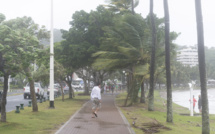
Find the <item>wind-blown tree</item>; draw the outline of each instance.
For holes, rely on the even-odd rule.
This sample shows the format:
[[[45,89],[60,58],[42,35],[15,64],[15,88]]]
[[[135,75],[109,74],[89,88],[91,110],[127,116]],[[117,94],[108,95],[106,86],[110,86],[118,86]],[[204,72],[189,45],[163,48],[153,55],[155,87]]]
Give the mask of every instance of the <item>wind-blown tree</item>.
[[[55,55],[55,62],[59,63],[59,65],[62,65],[64,69],[63,73],[64,72],[65,73],[64,80],[67,84],[69,88],[69,98],[71,99],[76,96],[74,96],[74,90],[73,92],[71,84],[72,82],[72,76],[74,72],[74,62],[69,61],[71,60],[71,57],[75,56],[75,57],[78,55],[70,55],[69,53],[71,49],[72,48],[68,45],[68,41],[61,41],[63,42],[55,43],[54,47]],[[65,37],[65,32],[64,35]]]
[[[16,46],[15,42],[18,42],[19,40],[19,35],[14,31],[7,26],[2,24],[0,24],[0,76],[3,76],[4,78],[4,84],[1,104],[1,122],[6,122],[6,100],[8,89],[8,79],[10,74],[12,77],[16,76],[14,75],[20,71],[20,68],[16,61],[17,54],[13,51],[16,50]]]
[[[44,85],[48,85],[49,83],[49,63],[50,57],[49,52],[50,52],[49,48],[47,48],[42,51],[38,57],[37,64],[39,65],[39,69],[33,74],[35,80],[40,80]],[[58,42],[54,44],[55,53],[54,74],[55,81],[59,83],[61,90],[62,97],[62,101],[64,101],[64,94],[62,82],[66,81],[66,71],[62,64],[61,64],[56,60],[57,58],[60,62],[60,55],[61,49],[62,51],[61,44]]]
[[[94,53],[100,49],[100,38],[104,36],[104,32],[103,27],[106,26],[112,25],[112,23],[113,13],[101,6],[100,6],[98,7],[97,7],[96,11],[92,11],[88,13],[84,11],[79,11],[75,12],[72,17],[74,19],[69,23],[71,24],[71,28],[67,31],[63,31],[63,37],[65,40],[61,42],[62,46],[62,50],[63,52],[61,56],[62,57],[64,57],[65,64],[71,64],[69,65],[73,67],[74,72],[77,71],[82,68],[91,68],[91,64],[92,64],[94,60],[95,59],[91,57],[92,53]],[[99,73],[95,73],[93,74],[98,74]],[[95,76],[98,77],[97,75]]]
[[[138,77],[134,78],[134,76],[138,76],[139,72],[137,72],[137,70],[141,70],[140,68],[147,70],[146,60],[148,55],[146,55],[146,50],[144,47],[143,41],[144,27],[144,22],[141,16],[138,15],[126,14],[120,18],[116,19],[114,27],[107,27],[105,28],[106,32],[106,36],[102,40],[102,44],[101,49],[104,51],[99,51],[92,55],[97,58],[93,65],[94,68],[108,70],[125,69],[125,67],[129,73],[130,71],[130,73],[131,82],[129,89],[129,94],[131,98],[131,104],[136,101],[137,101],[137,95],[140,85],[139,81],[138,83]]]
[[[33,71],[32,76],[33,74],[33,78],[35,81],[39,81],[42,82],[43,85],[48,85],[49,83],[49,68],[43,64],[42,63],[36,71]]]
[[[64,101],[64,94],[62,82],[65,81],[66,71],[63,66],[59,63],[55,61],[55,70],[54,68],[55,72],[55,79],[60,85],[62,97],[62,101]]]
[[[109,10],[118,14],[118,13],[121,14],[127,13],[130,12],[133,14],[135,13],[134,11],[134,7],[135,9],[138,5],[139,4],[139,0],[134,0],[136,1],[132,0],[109,0],[107,1],[109,4],[104,6],[108,7]]]
[[[197,27],[197,32],[198,52],[199,66],[200,80],[201,86],[202,110],[202,134],[210,134],[210,128],[209,115],[208,98],[207,93],[206,76],[205,61],[204,38],[204,33],[203,22],[202,15],[201,0],[195,0],[196,17]]]
[[[37,102],[34,87],[34,80],[32,74],[31,67],[38,55],[38,53],[41,49],[40,50],[39,39],[42,38],[46,38],[45,35],[49,35],[44,33],[43,36],[39,36],[43,34],[44,27],[40,28],[39,29],[39,25],[35,24],[33,20],[29,17],[21,17],[23,18],[18,18],[14,19],[4,22],[4,25],[6,25],[16,32],[18,34],[19,38],[20,39],[16,42],[12,42],[15,44],[15,48],[13,52],[17,55],[15,59],[19,66],[23,71],[23,72],[26,76],[28,80],[30,87],[31,96],[32,100],[32,108],[33,112],[37,112],[38,110]]]

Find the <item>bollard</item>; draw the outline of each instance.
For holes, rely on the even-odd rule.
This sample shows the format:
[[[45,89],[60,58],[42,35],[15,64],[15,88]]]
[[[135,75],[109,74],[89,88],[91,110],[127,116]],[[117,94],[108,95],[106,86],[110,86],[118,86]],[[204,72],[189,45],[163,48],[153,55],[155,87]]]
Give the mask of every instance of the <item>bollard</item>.
[[[24,110],[24,104],[20,104],[20,110]]]
[[[29,101],[29,103],[28,107],[31,107],[31,101]]]
[[[15,113],[20,113],[20,109],[19,111],[20,106],[16,106],[16,110]]]

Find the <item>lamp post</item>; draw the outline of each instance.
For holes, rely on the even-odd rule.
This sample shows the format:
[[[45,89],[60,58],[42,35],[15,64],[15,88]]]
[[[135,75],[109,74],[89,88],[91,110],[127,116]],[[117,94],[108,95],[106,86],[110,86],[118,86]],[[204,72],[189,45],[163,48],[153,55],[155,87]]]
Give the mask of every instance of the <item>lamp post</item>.
[[[53,0],[51,0],[51,23],[50,38],[50,95],[49,93],[50,97],[49,95],[50,104],[50,108],[54,108],[54,56],[53,41]]]
[[[8,82],[8,92],[10,92],[10,79],[11,81],[10,76],[12,75],[9,75]]]

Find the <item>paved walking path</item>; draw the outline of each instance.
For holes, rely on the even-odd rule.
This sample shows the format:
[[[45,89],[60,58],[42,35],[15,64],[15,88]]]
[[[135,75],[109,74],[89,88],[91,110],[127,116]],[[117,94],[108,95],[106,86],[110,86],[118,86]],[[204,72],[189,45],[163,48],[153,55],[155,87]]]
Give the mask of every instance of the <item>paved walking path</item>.
[[[98,117],[96,118],[91,118],[92,114],[91,113],[91,101],[87,102],[83,107],[70,118],[68,122],[63,125],[56,133],[57,134],[134,134],[134,133],[130,127],[126,119],[118,109],[114,103],[115,95],[109,94],[107,94],[102,96],[102,105],[101,109],[98,113]]]

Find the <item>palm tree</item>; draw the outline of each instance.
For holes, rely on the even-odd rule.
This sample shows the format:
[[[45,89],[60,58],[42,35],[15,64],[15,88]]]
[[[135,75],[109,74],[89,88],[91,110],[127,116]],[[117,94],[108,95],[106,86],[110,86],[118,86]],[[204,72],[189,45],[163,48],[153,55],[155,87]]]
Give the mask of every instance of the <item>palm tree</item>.
[[[169,33],[170,29],[169,31],[170,24],[169,26],[169,18],[168,1],[166,0],[162,1],[164,2],[164,6],[165,20],[165,53],[166,57],[165,61],[166,67],[166,77],[167,93],[167,122],[173,122],[172,107],[172,96],[171,81],[171,77],[170,60],[170,46]]]
[[[206,84],[206,78],[205,61],[204,43],[204,31],[203,24],[202,13],[201,4],[201,0],[195,0],[196,15],[197,29],[198,49],[199,67],[200,78],[201,88],[202,106],[202,134],[210,134],[210,128],[209,115],[208,100]]]
[[[148,55],[146,52],[146,48],[145,50],[142,42],[143,36],[143,25],[140,23],[144,22],[141,17],[142,16],[136,15],[127,14],[121,18],[123,18],[124,19],[118,21],[114,27],[115,28],[109,28],[111,27],[106,28],[106,33],[107,37],[103,39],[103,43],[102,48],[106,50],[104,51],[99,51],[92,56],[97,57],[97,58],[94,64],[93,63],[93,67],[99,70],[102,69],[106,70],[121,69],[125,69],[130,72],[129,73],[129,90],[128,97],[131,96],[132,103],[133,101],[137,101],[137,94],[140,86],[139,77],[137,76],[142,76],[148,73],[147,59]],[[109,47],[104,47],[107,46]]]
[[[155,52],[156,48],[155,50],[156,44],[156,32],[155,23],[153,9],[153,0],[150,0],[150,11],[151,25],[152,33],[151,31],[152,36],[152,40],[151,53],[150,70],[150,88],[148,97],[149,99],[148,105],[148,109],[149,111],[153,111],[154,109],[154,81],[155,65]]]
[[[139,2],[139,0],[134,0],[136,1],[132,0],[109,0],[108,3],[109,1],[109,5],[104,5],[107,6],[109,9],[110,10],[114,12],[119,13],[132,12],[130,13],[134,14],[134,8],[136,8],[138,6]]]

